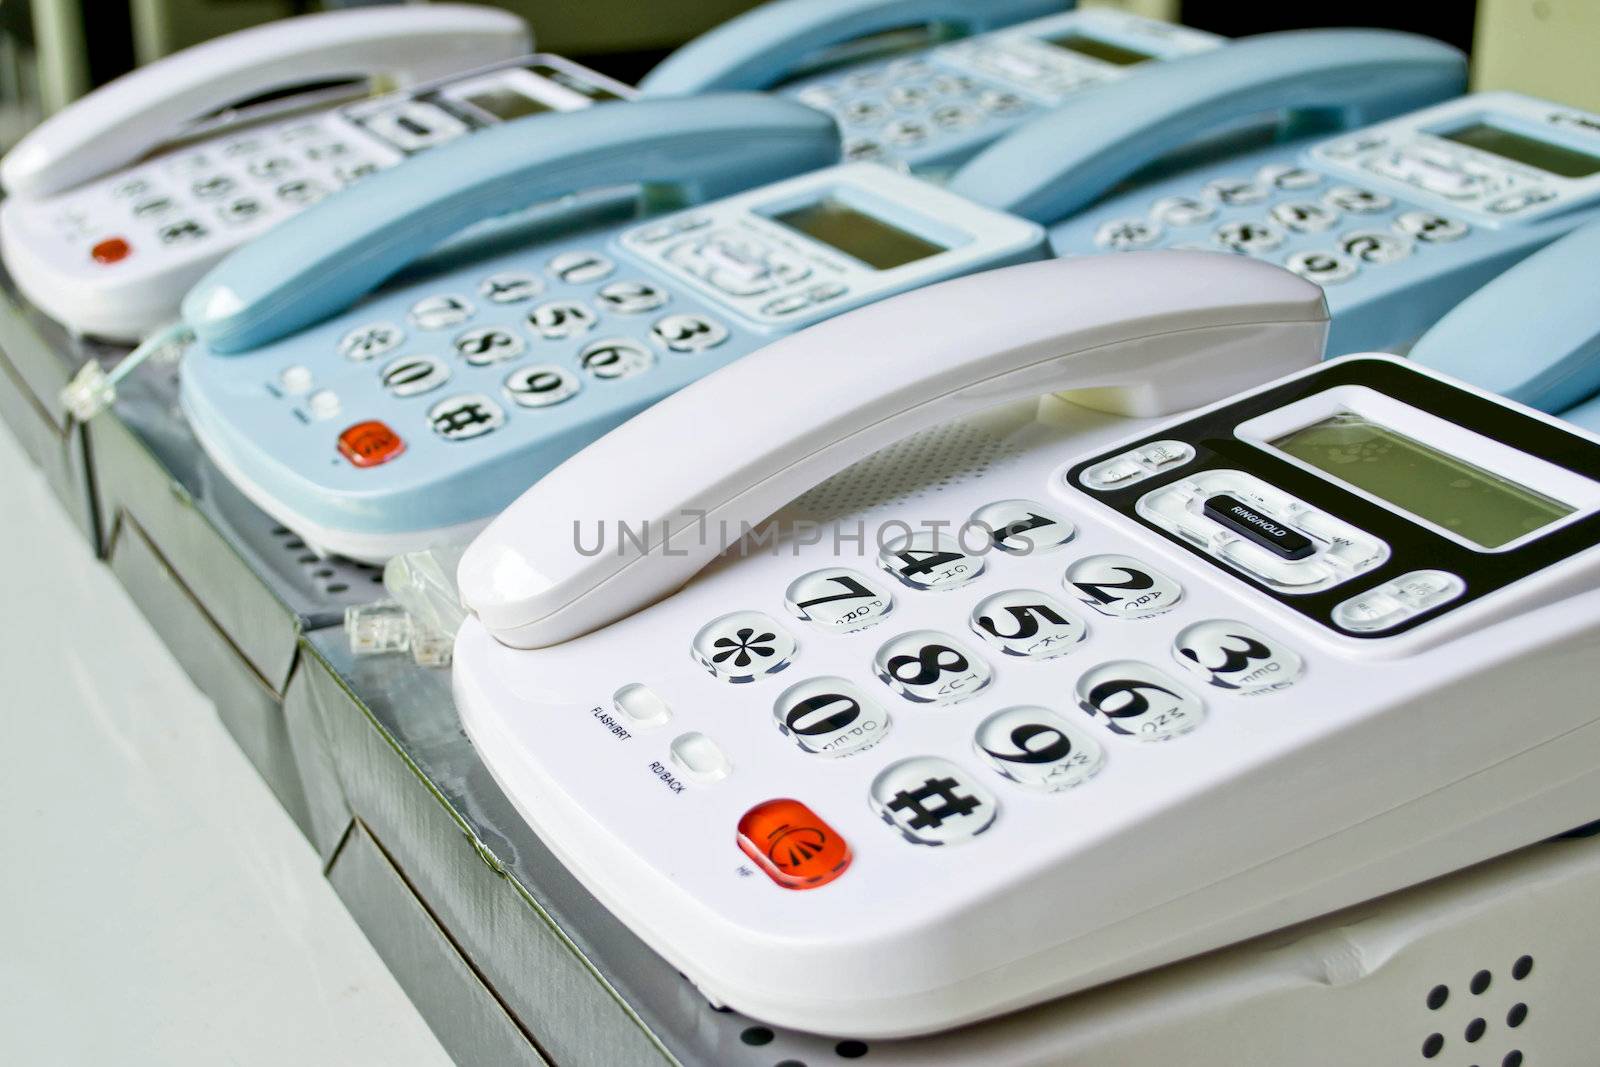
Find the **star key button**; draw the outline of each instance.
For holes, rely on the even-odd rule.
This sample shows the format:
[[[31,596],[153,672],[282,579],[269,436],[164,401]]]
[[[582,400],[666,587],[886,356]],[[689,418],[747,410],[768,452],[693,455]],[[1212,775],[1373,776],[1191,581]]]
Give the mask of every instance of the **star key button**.
[[[754,681],[763,675],[781,671],[792,661],[797,645],[792,635],[768,615],[755,611],[739,611],[720,617],[702,627],[693,638],[692,651],[695,659],[714,676],[736,684]]]
[[[741,850],[780,887],[793,890],[806,890],[824,885],[840,876],[850,865],[851,852],[844,838],[802,802],[781,797],[758,804],[747,811],[737,824],[737,842]]]
[[[339,435],[337,446],[340,453],[354,466],[360,468],[371,468],[390,461],[404,452],[405,446],[403,439],[382,421],[369,420],[352,425]]]

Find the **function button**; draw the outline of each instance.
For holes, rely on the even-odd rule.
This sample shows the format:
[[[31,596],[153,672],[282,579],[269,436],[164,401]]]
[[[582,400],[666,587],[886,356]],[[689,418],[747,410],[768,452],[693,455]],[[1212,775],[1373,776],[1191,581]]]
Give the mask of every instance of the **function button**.
[[[479,283],[478,292],[481,297],[496,305],[523,302],[543,292],[544,282],[530,273],[509,271],[492,274]]]
[[[917,86],[902,85],[891,88],[886,95],[890,105],[899,110],[915,111],[924,108],[928,103],[930,95],[928,90]]]
[[[1487,210],[1496,214],[1513,214],[1529,207],[1555,199],[1556,195],[1552,190],[1541,188],[1530,188],[1502,196],[1487,205]]]
[[[352,425],[340,434],[337,443],[338,450],[354,467],[365,468],[377,466],[395,458],[404,452],[405,444],[398,434],[381,421],[369,420]]]
[[[552,301],[537,306],[527,315],[527,321],[542,337],[552,340],[560,340],[576,336],[593,329],[598,321],[598,314],[585,305],[572,301]]]
[[[1093,240],[1097,246],[1115,251],[1124,251],[1152,247],[1160,241],[1163,231],[1159,225],[1140,218],[1127,218],[1106,222],[1096,229]]]
[[[1358,633],[1371,633],[1389,630],[1412,618],[1459,598],[1466,591],[1465,581],[1452,573],[1435,570],[1422,570],[1412,572],[1340,603],[1333,609],[1333,622],[1345,630]]]
[[[805,681],[785,691],[774,704],[774,715],[779,731],[793,739],[802,751],[829,757],[843,757],[867,750],[884,738],[890,729],[890,716],[855,686],[843,678],[824,677]]]
[[[875,666],[879,678],[893,690],[912,702],[945,705],[953,704],[973,696],[992,681],[992,672],[986,663],[954,639],[932,630],[919,630],[904,634],[885,643],[876,653]]]
[[[561,282],[573,285],[586,285],[603,280],[614,272],[615,264],[608,258],[598,253],[586,251],[574,251],[556,255],[547,265],[548,272]]]
[[[1207,182],[1203,189],[1205,194],[1224,206],[1242,206],[1263,202],[1270,196],[1269,189],[1257,182],[1246,178],[1223,178]]]
[[[521,354],[525,348],[525,343],[519,336],[502,327],[477,327],[459,334],[452,342],[456,354],[472,366],[485,366],[511,359]]]
[[[284,182],[276,187],[276,196],[285,202],[297,205],[307,205],[317,202],[330,192],[327,186],[315,180],[309,179],[300,179]]]
[[[1334,584],[1337,580],[1331,571],[1320,562],[1309,556],[1299,561],[1286,561],[1279,555],[1242,540],[1228,540],[1216,552],[1221,558],[1254,578],[1292,594],[1310,593],[1325,585]]]
[[[375,173],[380,169],[377,163],[368,160],[360,160],[340,164],[334,168],[333,173],[336,179],[343,185],[348,186]]]
[[[769,301],[760,307],[760,313],[767,316],[780,317],[795,313],[809,306],[812,302],[811,298],[803,293],[780,296]]]
[[[625,338],[611,338],[594,341],[585,346],[579,353],[579,365],[590,375],[601,380],[620,380],[636,376],[647,371],[654,365],[655,355],[647,348],[635,341]]]
[[[870,803],[879,816],[912,843],[933,846],[956,845],[973,839],[994,824],[999,805],[995,797],[969,773],[947,760],[923,755],[892,763],[873,780],[870,789]]]
[[[343,336],[336,347],[339,354],[354,361],[366,361],[395,349],[405,340],[405,333],[401,328],[390,323],[372,323],[352,330]]]
[[[975,747],[980,757],[1005,778],[1029,788],[1046,792],[1059,792],[1081,785],[1099,772],[1104,763],[1104,751],[1096,740],[1048,709],[1037,706],[1018,706],[999,711],[984,720],[975,733]]]
[[[424,394],[443,385],[450,377],[450,369],[439,360],[428,356],[403,356],[392,361],[382,368],[380,378],[382,385],[394,396],[403,398]]]
[[[695,659],[714,676],[733,683],[752,682],[762,675],[779,672],[790,664],[797,647],[794,638],[780,625],[764,613],[753,611],[741,611],[722,616],[705,625],[693,636],[692,649]]]
[[[843,837],[805,805],[793,799],[773,799],[752,807],[740,819],[737,828],[737,841],[741,850],[777,884],[785,889],[804,890],[825,885],[841,875],[849,866],[851,853]]]
[[[971,107],[958,104],[946,104],[937,107],[930,113],[930,118],[934,125],[947,130],[961,130],[972,126],[980,120],[981,115]]]
[[[1126,660],[1104,664],[1081,677],[1075,687],[1081,707],[1116,733],[1148,741],[1161,741],[1192,731],[1204,718],[1204,706],[1198,698],[1164,673],[1144,663]]]
[[[1079,482],[1086,488],[1097,491],[1108,491],[1132,485],[1163,471],[1181,466],[1193,460],[1196,451],[1187,442],[1165,440],[1150,443],[1094,465],[1083,472]]]
[[[1270,212],[1273,219],[1292,230],[1301,233],[1312,233],[1324,231],[1334,226],[1338,218],[1338,213],[1321,204],[1310,201],[1287,201],[1275,205]]]
[[[889,157],[887,149],[878,141],[868,138],[853,138],[844,143],[841,156],[845,162],[885,162]]]
[[[198,180],[192,183],[191,190],[196,197],[203,199],[215,199],[226,195],[234,190],[238,186],[234,179],[224,174],[214,174]]]
[[[903,146],[912,146],[920,144],[927,139],[928,129],[924,124],[916,120],[902,119],[887,124],[879,133],[882,138],[892,144]]]
[[[1240,220],[1221,224],[1213,233],[1213,240],[1224,249],[1247,255],[1258,255],[1272,250],[1281,245],[1284,239],[1283,231],[1274,224],[1264,221]]]
[[[582,388],[581,378],[565,368],[551,364],[536,364],[515,369],[504,379],[503,390],[519,406],[531,408],[549,407],[560,403],[576,395]]]
[[[1345,234],[1338,243],[1344,253],[1363,263],[1379,265],[1397,261],[1410,255],[1412,248],[1411,242],[1394,234],[1378,230],[1357,230]]]
[[[1076,527],[1069,519],[1038,503],[1023,499],[1012,499],[986,505],[973,513],[968,522],[987,531],[992,546],[1005,553],[1019,555],[1047,552],[1062,547],[1076,536]]]
[[[280,372],[278,380],[282,391],[288,395],[302,395],[309,391],[314,381],[313,374],[309,367],[302,365],[291,365]]]
[[[639,314],[655,310],[666,304],[669,298],[667,292],[648,282],[637,280],[618,280],[602,286],[597,295],[599,301],[606,309],[625,314]]]
[[[335,417],[340,413],[342,406],[339,396],[334,391],[324,389],[311,393],[307,398],[307,407],[312,419],[323,420]]]
[[[982,557],[967,553],[955,538],[933,532],[914,532],[897,538],[880,547],[878,559],[881,566],[905,584],[916,589],[949,589],[958,588],[977,578],[984,570],[985,562]]]
[[[984,110],[997,115],[1015,114],[1028,108],[1027,101],[1019,94],[1002,90],[988,89],[980,93],[977,99],[977,105]]]
[[[624,717],[628,724],[640,729],[648,729],[665,725],[672,717],[670,706],[655,690],[641,683],[631,683],[618,689],[613,696],[613,707]]]
[[[1257,175],[1257,182],[1288,191],[1297,191],[1316,187],[1322,180],[1322,176],[1317,172],[1295,165],[1276,164],[1262,167]]]
[[[506,417],[502,409],[490,398],[481,394],[465,394],[442,400],[428,409],[427,418],[435,433],[449,441],[464,441],[485,435],[504,425]]]
[[[1358,214],[1371,214],[1384,212],[1393,207],[1394,202],[1392,198],[1385,194],[1349,185],[1341,185],[1330,189],[1324,196],[1324,203],[1340,211]]]
[[[164,196],[159,196],[141,201],[132,207],[132,212],[135,217],[143,219],[155,218],[166,214],[176,205],[170,197]]]
[[[1259,509],[1229,494],[1220,493],[1207,497],[1201,510],[1205,516],[1232,531],[1288,560],[1301,560],[1313,555],[1316,547],[1313,541],[1297,530],[1276,520]]]
[[[169,245],[194,242],[204,238],[209,232],[204,226],[194,219],[185,219],[161,227],[157,232],[162,243]]]
[[[239,225],[253,221],[265,211],[265,206],[261,200],[252,196],[243,196],[232,199],[217,209],[217,214],[226,224]]]
[[[1316,250],[1309,250],[1292,254],[1284,263],[1293,272],[1320,285],[1329,285],[1347,280],[1355,275],[1358,269],[1356,263],[1348,257],[1335,252]]]
[[[1216,205],[1208,200],[1185,196],[1170,196],[1156,200],[1150,210],[1151,216],[1160,223],[1175,227],[1184,227],[1206,222],[1216,215]]]
[[[835,567],[813,571],[799,577],[788,586],[785,593],[786,608],[797,617],[832,633],[852,633],[874,626],[893,610],[893,599],[891,594],[863,576],[846,568]]]
[[[844,106],[838,113],[843,122],[852,125],[866,125],[880,123],[888,114],[883,105],[873,100],[855,100]]]
[[[293,160],[282,156],[273,156],[251,162],[247,168],[250,174],[258,179],[269,180],[276,179],[292,172],[297,168]]]
[[[448,328],[459,324],[471,318],[475,312],[473,305],[463,297],[449,294],[426,297],[414,303],[409,312],[409,318],[418,328],[428,330]]]
[[[90,257],[94,262],[104,265],[114,264],[126,258],[132,252],[132,247],[126,239],[119,237],[112,237],[100,241],[93,245],[90,251]]]
[[[1114,554],[1103,554],[1082,558],[1067,569],[1064,586],[1084,603],[1104,615],[1128,620],[1153,617],[1170,610],[1181,600],[1182,590],[1178,583],[1161,572],[1129,556]]]
[[[1427,211],[1413,210],[1402,213],[1394,221],[1394,228],[1402,234],[1424,242],[1438,243],[1456,240],[1466,235],[1470,228],[1466,223]]]
[[[970,626],[987,642],[1007,655],[1037,660],[1048,659],[1068,653],[1087,635],[1087,629],[1083,621],[1050,595],[1039,591],[1020,589],[993,594],[978,603],[971,614]]]
[[[669,752],[673,764],[690,780],[703,784],[711,784],[727,777],[732,770],[732,765],[725,753],[711,738],[701,732],[689,732],[680,735],[670,743]]]
[[[1177,635],[1173,648],[1174,656],[1183,667],[1213,685],[1249,695],[1285,689],[1297,681],[1303,670],[1303,660],[1297,652],[1244,623],[1228,620],[1210,620],[1189,625]]]
[[[821,303],[845,295],[849,290],[848,286],[842,283],[834,281],[824,281],[810,287],[805,293],[812,303]]]

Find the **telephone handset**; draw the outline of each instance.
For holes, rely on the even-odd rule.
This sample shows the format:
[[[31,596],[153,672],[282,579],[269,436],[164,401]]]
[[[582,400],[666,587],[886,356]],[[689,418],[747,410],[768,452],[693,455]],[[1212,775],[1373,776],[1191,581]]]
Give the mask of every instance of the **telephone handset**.
[[[447,538],[465,538],[534,480],[606,430],[676,389],[775,338],[859,305],[946,278],[1046,256],[1039,221],[1016,216],[883,166],[856,163],[820,170],[642,223],[581,228],[535,245],[388,286],[333,319],[324,318],[376,287],[450,228],[507,205],[557,174],[542,138],[533,175],[516,175],[523,137],[486,140],[492,131],[373,179],[360,204],[310,213],[241,251],[196,287],[185,302],[186,320],[203,341],[184,362],[184,402],[202,445],[262,508],[320,550],[376,561]],[[650,178],[641,144],[674,156],[673,180],[718,175],[714,151],[740,153],[741,125],[720,141],[719,127],[675,126],[667,115],[712,116],[687,97],[619,109],[593,124],[584,116],[543,116],[529,123],[579,153],[593,137],[599,172],[564,171],[567,190],[606,173],[616,182]],[[1284,34],[1253,42],[1249,55],[1281,49],[1302,57],[1302,77],[1321,93],[1296,87],[1291,104],[1365,101],[1378,108],[1382,90],[1350,86],[1344,67],[1394,74],[1409,100],[1418,83],[1402,73],[1422,66],[1441,97],[1459,89],[1462,66],[1455,50],[1403,35],[1351,30],[1334,34]],[[828,121],[793,100],[748,96],[768,121],[821,136]],[[527,279],[504,294],[484,295],[495,278],[509,274]],[[760,180],[739,164],[726,171],[739,184]],[[767,173],[791,166],[816,158],[785,155]],[[1069,149],[1057,145],[1035,165],[1049,167]],[[1257,78],[1247,63],[1233,68],[1239,82]],[[1171,66],[1208,64],[1209,53]]]
[[[1600,620],[1600,439],[1401,359],[1359,355],[1318,364],[1325,318],[1316,288],[1250,259],[1164,252],[1054,261],[951,282],[834,319],[702,380],[568,462],[497,521],[463,559],[459,583],[479,615],[462,625],[452,667],[458,707],[476,750],[522,815],[594,895],[712,998],[768,1022],[824,1033],[893,1038],[961,1025],[1287,926],[1479,862],[1592,818],[1600,724],[1588,687]],[[1252,359],[1259,384],[1173,419],[1109,416],[1109,395],[1004,404],[1032,392],[1127,382],[1130,363],[1172,404],[1203,404],[1245,384]],[[755,537],[695,574],[724,502],[746,519],[803,490]],[[661,517],[686,534],[641,556],[629,545]],[[1019,318],[1000,292],[1050,291],[1050,309]],[[728,448],[699,447],[696,430],[710,421],[732,428]],[[920,430],[812,488],[838,465]]]
[[[950,169],[1009,131],[1084,90],[1223,45],[1226,38],[1125,12],[1101,9],[1062,11],[1072,3],[1027,0],[996,3],[950,0],[777,0],[732,20],[670,55],[640,83],[646,96],[680,95],[714,89],[774,89],[835,116],[845,133],[846,160],[900,162],[920,172]],[[879,35],[913,25],[930,27],[933,32],[892,56],[859,53]]]
[[[634,90],[558,57],[526,54],[527,34],[518,19],[485,8],[434,5],[396,10],[339,12],[274,23],[186,50],[100,89],[39,126],[0,162],[9,195],[0,209],[0,251],[23,294],[73,331],[125,342],[140,338],[171,318],[184,291],[227,252],[330,193],[424,149],[517,116],[545,110],[575,110],[603,100],[631,98]],[[281,88],[287,76],[301,86],[361,75],[380,85],[403,84],[405,90],[356,101],[309,92],[202,121],[217,102]]]

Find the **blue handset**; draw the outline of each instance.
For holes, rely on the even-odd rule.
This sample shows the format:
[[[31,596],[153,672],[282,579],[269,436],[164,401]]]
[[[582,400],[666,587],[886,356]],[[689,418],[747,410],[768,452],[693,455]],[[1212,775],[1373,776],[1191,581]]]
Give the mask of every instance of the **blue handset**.
[[[1304,138],[1162,178],[1098,205],[1053,228],[1050,242],[1058,255],[1163,247],[1225,249],[1277,262],[1324,286],[1333,317],[1328,354],[1401,349],[1469,294],[1530,253],[1600,214],[1600,116],[1517,94],[1480,92],[1336,137]],[[1073,129],[1085,149],[1084,170],[1096,178],[1062,193],[1054,187],[1029,191],[1028,201],[1072,208],[1112,186],[1151,150],[1118,142],[1114,125],[1084,101],[1069,104],[1044,121]],[[1019,141],[1009,141],[972,161],[960,187],[1016,182],[1014,163]],[[1152,94],[1171,67],[1119,88],[1118,99],[1139,98],[1139,129],[1179,130]],[[1241,42],[1223,57],[1232,62],[1246,46]],[[1089,123],[1100,123],[1101,137],[1090,137]]]
[[[1006,133],[1087,89],[1226,44],[1224,37],[1106,8],[1063,11],[1074,4],[1033,0],[776,0],[733,20],[685,46],[658,66],[641,84],[646,96],[681,95],[713,89],[774,89],[837,117],[845,134],[846,160],[898,162],[924,173],[948,171]],[[931,32],[885,57],[883,35],[916,26]]]
[[[346,211],[330,201],[220,265],[185,302],[200,342],[184,358],[182,400],[201,442],[216,462],[253,500],[315,547],[360,559],[378,559],[472,530],[555,464],[644,407],[739,356],[841,311],[944,278],[1049,255],[1040,216],[1013,214],[879,164],[849,163],[767,185],[754,184],[786,165],[795,174],[815,166],[815,155],[798,151],[788,117],[827,121],[796,102],[754,96],[736,99],[759,119],[729,126],[729,98],[649,101],[627,108],[627,135],[610,118],[587,133],[561,115],[527,119],[526,158],[487,133],[436,151],[364,185],[369,200]],[[690,180],[708,157],[710,172],[755,186],[738,195],[646,221],[576,226],[513,250],[499,250],[378,286],[451,229],[525,202],[622,182]],[[1338,79],[1339,55],[1364,72],[1388,55],[1431,71],[1440,97],[1459,89],[1462,64],[1453,50],[1404,35],[1351,31],[1321,35],[1306,63],[1311,81],[1379,107],[1374,90]],[[1337,99],[1295,90],[1295,106],[1331,106]],[[1302,53],[1303,33],[1277,35],[1277,47]],[[700,142],[714,129],[728,142],[709,157]],[[725,166],[743,151],[767,170]],[[1041,166],[1071,151],[1058,144]],[[1249,83],[1253,68],[1242,65],[1234,76]],[[1215,52],[1171,65],[1207,63]],[[783,131],[763,141],[749,130]]]
[[[1600,221],[1582,227],[1529,256],[1459,304],[1424,335],[1407,354],[1412,360],[1538,409],[1559,414],[1594,429],[1600,426],[1600,404],[1583,404],[1600,391],[1600,297],[1596,269],[1600,262]]]

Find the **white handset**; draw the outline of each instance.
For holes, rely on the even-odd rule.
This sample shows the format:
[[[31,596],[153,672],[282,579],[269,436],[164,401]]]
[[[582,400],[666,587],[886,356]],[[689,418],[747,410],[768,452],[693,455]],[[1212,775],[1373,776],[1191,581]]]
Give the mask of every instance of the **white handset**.
[[[531,52],[532,39],[521,18],[477,5],[440,4],[334,12],[267,24],[194,46],[135,70],[79,100],[30,132],[0,162],[0,182],[11,197],[35,198],[55,194],[133,163],[158,147],[184,137],[237,102],[309,83],[364,78],[400,88]]]
[[[828,476],[915,432],[1007,402],[1068,390],[1084,406],[1126,414],[1157,415],[1197,406],[1319,359],[1327,325],[1321,290],[1274,267],[1206,253],[1166,252],[1026,264],[931,286],[814,326],[710,375],[631,420],[551,472],[491,523],[465,554],[457,574],[463,601],[501,642],[517,647],[540,647],[570,639],[628,615],[681,586],[747,529]],[[575,546],[572,519],[578,517],[648,529],[649,547],[584,556]]]

